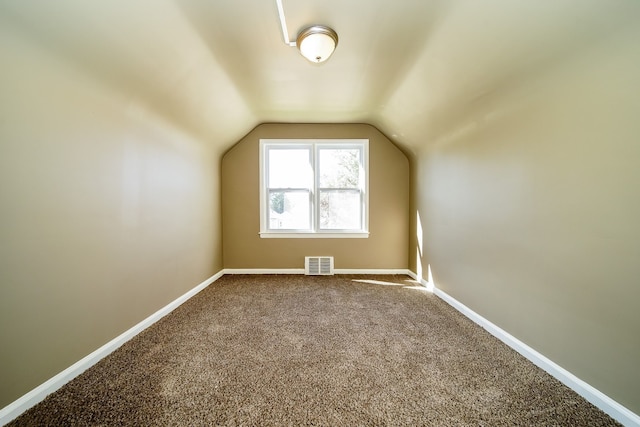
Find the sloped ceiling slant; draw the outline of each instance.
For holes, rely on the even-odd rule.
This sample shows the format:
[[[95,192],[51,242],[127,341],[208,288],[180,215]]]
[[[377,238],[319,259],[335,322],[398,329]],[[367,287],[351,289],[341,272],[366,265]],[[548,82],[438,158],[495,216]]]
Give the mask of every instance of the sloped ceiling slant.
[[[274,1],[234,0],[143,0],[131,3],[121,0],[100,3],[69,0],[37,4],[13,0],[0,4],[1,16],[56,54],[64,56],[118,90],[151,106],[163,115],[197,133],[224,151],[259,122],[363,122],[375,125],[409,152],[439,140],[462,124],[478,120],[476,113],[496,98],[523,85],[534,76],[611,33],[639,21],[640,4],[632,0],[572,0],[560,2],[514,2],[506,0],[473,1],[365,0],[283,0],[290,32],[294,34],[308,25],[320,23],[334,28],[340,34],[340,46],[329,61],[319,66],[304,61],[296,50],[283,45],[277,9]]]

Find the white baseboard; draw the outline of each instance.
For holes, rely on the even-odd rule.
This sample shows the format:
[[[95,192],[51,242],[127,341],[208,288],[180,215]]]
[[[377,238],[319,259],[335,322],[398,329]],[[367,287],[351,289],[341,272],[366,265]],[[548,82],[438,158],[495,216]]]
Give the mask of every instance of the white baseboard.
[[[572,389],[616,420],[626,426],[640,426],[640,417],[601,392],[575,376],[458,301],[409,270],[399,269],[384,269],[380,270],[362,269],[337,269],[336,274],[406,274],[429,289],[433,289],[435,294],[493,335],[535,364]],[[0,427],[5,425],[86,370],[111,353],[136,335],[156,322],[225,274],[304,274],[304,269],[224,269],[114,339],[12,403],[0,410]]]
[[[131,328],[58,374],[0,410],[0,427],[5,425],[16,418],[24,412],[43,400],[47,396],[54,392],[111,353],[138,334],[156,322],[225,274],[304,274],[304,269],[224,269],[217,273]],[[410,270],[400,269],[346,269],[342,270],[335,270],[336,274],[411,274]]]
[[[239,274],[304,274],[305,272],[304,268],[299,269],[290,269],[223,269],[224,274],[228,274],[232,275]],[[411,271],[407,269],[334,269],[334,274],[370,274],[393,275],[401,274],[412,275]]]
[[[111,353],[138,334],[156,322],[202,290],[220,278],[224,273],[220,271],[142,321],[96,350],[47,381],[0,410],[0,427],[5,425],[16,418],[24,412],[43,400],[47,396],[54,392]]]
[[[406,269],[334,269],[334,274],[355,274],[388,275],[410,275],[410,271]]]
[[[297,269],[291,268],[293,269],[223,269],[224,274],[234,275],[241,274],[248,274],[246,275],[255,274],[304,274],[305,270],[302,268]]]
[[[433,289],[434,294],[443,300],[507,345],[583,397],[591,403],[625,426],[640,426],[640,416],[625,407],[555,363],[543,355],[508,333],[441,290],[435,287],[433,283],[429,283],[411,271],[409,275],[428,288]]]
[[[430,284],[429,283],[423,279],[418,277],[417,274],[410,270],[407,270],[407,274],[413,279],[421,284],[426,287]]]

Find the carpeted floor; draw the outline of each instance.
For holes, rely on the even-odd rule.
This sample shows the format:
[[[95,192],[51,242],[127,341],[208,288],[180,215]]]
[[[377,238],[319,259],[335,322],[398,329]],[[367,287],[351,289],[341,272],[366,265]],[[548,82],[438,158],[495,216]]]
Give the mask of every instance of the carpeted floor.
[[[225,276],[10,424],[14,426],[82,426],[86,425],[193,426],[550,426],[601,426],[618,425],[615,421],[435,297],[403,276]],[[381,283],[366,283],[358,280],[373,280]]]

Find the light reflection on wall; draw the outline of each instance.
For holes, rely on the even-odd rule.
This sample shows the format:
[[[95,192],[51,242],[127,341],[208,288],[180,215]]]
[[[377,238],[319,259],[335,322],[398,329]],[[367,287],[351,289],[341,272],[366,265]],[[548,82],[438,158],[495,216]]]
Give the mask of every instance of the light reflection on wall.
[[[416,273],[419,281],[423,280],[422,262],[423,252],[423,232],[420,215],[418,211],[416,211],[416,224],[417,234],[416,263]]]
[[[423,237],[423,230],[419,211],[416,211],[417,246],[416,251],[416,272],[418,280],[421,283],[426,285],[427,291],[433,292],[435,285],[434,283],[430,264],[428,264],[427,278],[426,282],[423,276],[423,263],[422,263],[424,254]]]

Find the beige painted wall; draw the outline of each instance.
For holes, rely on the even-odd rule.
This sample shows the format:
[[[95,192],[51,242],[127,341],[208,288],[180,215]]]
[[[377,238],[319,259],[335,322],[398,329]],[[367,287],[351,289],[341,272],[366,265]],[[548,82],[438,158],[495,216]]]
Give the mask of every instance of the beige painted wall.
[[[0,25],[0,260],[0,409],[77,361],[222,269],[219,193],[219,153],[212,153],[203,143],[146,107],[133,96],[116,92],[103,82],[89,77],[77,67]]]
[[[225,154],[222,163],[223,239],[224,268],[304,268],[304,255],[335,256],[335,269],[406,269],[408,264],[408,246],[409,166],[406,156],[373,126],[357,124],[263,124],[254,129]],[[271,239],[259,237],[259,141],[262,138],[369,138],[370,210],[369,228],[370,236],[366,239]]]
[[[640,414],[640,309],[640,98],[638,94],[640,70],[640,28],[611,38],[547,69],[545,73],[507,94],[493,94],[471,122],[461,122],[435,143],[435,148],[418,153],[416,164],[417,202],[425,243],[424,276],[430,264],[438,287],[582,379],[635,412]]]

